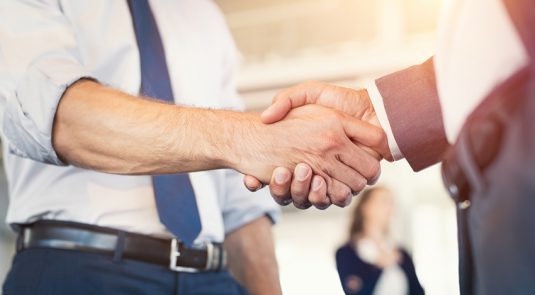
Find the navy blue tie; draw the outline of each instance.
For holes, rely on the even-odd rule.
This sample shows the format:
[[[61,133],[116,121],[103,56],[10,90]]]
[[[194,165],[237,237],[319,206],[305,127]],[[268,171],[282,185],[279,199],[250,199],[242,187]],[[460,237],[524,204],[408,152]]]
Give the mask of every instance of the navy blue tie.
[[[174,103],[174,99],[162,41],[153,15],[148,0],[128,0],[133,22],[140,55],[141,69],[141,94],[148,96],[161,99]],[[191,245],[202,229],[194,192],[188,174],[172,174],[166,175],[153,176],[153,186],[160,220],[175,236],[188,245]]]

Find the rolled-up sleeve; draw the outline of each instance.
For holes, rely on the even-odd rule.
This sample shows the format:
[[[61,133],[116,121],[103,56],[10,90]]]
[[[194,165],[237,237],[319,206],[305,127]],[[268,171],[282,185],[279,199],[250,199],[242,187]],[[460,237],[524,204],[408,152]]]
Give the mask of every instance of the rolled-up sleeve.
[[[3,102],[2,110],[3,114],[2,131],[7,140],[6,145],[9,152],[18,156],[49,164],[62,165],[52,145],[52,131],[54,119],[58,104],[66,88],[79,79],[90,76],[89,72],[84,68],[79,51],[75,35],[69,21],[62,13],[57,1],[0,1],[0,48],[3,54],[5,66],[4,72],[8,73],[13,88]]]
[[[243,183],[243,175],[233,170],[227,170],[225,175],[226,179],[226,196],[222,212],[224,221],[225,233],[227,234],[261,217],[266,216],[275,224],[280,218],[280,208],[271,198],[267,189],[263,189],[254,193],[247,190]]]

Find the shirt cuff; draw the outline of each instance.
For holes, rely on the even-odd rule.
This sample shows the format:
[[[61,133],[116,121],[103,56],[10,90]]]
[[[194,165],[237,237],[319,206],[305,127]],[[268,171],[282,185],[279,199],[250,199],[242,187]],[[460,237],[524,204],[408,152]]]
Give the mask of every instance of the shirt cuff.
[[[223,212],[225,234],[228,234],[257,219],[265,216],[269,218],[272,223],[275,224],[280,220],[281,216],[280,207],[268,196],[269,192],[265,189],[262,190],[248,196],[251,200],[236,201],[241,204],[237,207]]]
[[[379,121],[386,135],[389,146],[390,151],[394,160],[400,160],[404,158],[404,156],[401,151],[396,141],[384,106],[382,97],[374,81],[368,84],[367,91],[372,104]]]

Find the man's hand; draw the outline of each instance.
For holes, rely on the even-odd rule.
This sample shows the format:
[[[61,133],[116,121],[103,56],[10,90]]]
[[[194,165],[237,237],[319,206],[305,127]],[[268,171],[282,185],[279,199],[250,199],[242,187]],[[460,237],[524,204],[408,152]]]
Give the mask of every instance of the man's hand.
[[[264,111],[261,116],[263,123],[270,124],[281,120],[293,109],[308,104],[316,104],[335,109],[343,112],[357,119],[365,121],[380,126],[373,107],[370,101],[366,89],[361,89],[357,90],[333,85],[321,82],[305,82],[280,92],[274,98],[271,106]]]
[[[167,104],[128,95],[88,80],[80,80],[69,87],[60,101],[53,126],[53,143],[55,150],[65,163],[102,172],[133,175],[146,174],[167,174],[229,168],[254,176],[265,184],[272,180],[272,171],[278,167],[295,168],[298,163],[306,163],[311,175],[303,175],[309,187],[313,173],[322,177],[319,193],[328,192],[338,205],[353,191],[360,191],[368,181],[376,177],[379,169],[379,160],[351,142],[359,142],[372,147],[382,140],[383,133],[380,129],[344,113],[317,105],[309,105],[289,112],[285,120],[269,125],[262,123],[259,114],[194,108]],[[284,184],[288,179],[276,176],[273,180]]]
[[[360,142],[368,146],[374,146],[383,141],[384,134],[380,128],[357,119],[344,113],[317,105],[308,105],[290,111],[284,120],[268,125],[259,122],[254,130],[259,135],[255,137],[238,130],[236,136],[244,139],[235,160],[239,161],[230,165],[236,167],[240,172],[255,176],[263,183],[285,183],[292,180],[288,175],[272,175],[273,170],[277,167],[289,167],[293,170],[298,163],[306,163],[310,169],[309,173],[303,174],[297,173],[295,179],[302,179],[305,186],[309,187],[312,180],[312,172],[325,180],[313,185],[318,191],[328,192],[334,203],[344,206],[352,192],[360,192],[368,182],[376,178],[380,169],[379,156],[367,153],[353,142]],[[311,205],[306,202],[295,202],[300,209]]]
[[[354,118],[380,127],[380,125],[366,90],[357,90],[335,86],[319,82],[307,82],[288,89],[281,92],[274,98],[273,103],[261,116],[263,123],[270,124],[285,118],[289,111],[307,104],[317,104],[341,111]],[[326,208],[332,203],[337,205],[347,204],[352,200],[348,195],[345,200],[338,199],[333,203],[333,196],[328,193],[329,198],[322,192],[315,189],[319,184],[320,188],[323,182],[322,177],[311,174],[311,169],[308,165],[301,163],[295,167],[292,179],[292,172],[285,167],[279,167],[274,170],[272,180],[287,180],[285,181],[270,181],[270,189],[273,197],[280,205],[286,205],[292,202],[296,204],[309,203],[320,209]],[[360,148],[377,157],[381,156],[392,161],[384,133],[380,141],[371,146],[357,140],[355,144],[361,144]],[[245,175],[244,184],[251,190],[256,190],[261,187],[261,183],[253,177]],[[330,192],[340,195],[339,191],[348,191],[347,187],[339,183],[335,183],[336,187],[331,188]],[[374,183],[377,179],[369,179],[368,184]]]

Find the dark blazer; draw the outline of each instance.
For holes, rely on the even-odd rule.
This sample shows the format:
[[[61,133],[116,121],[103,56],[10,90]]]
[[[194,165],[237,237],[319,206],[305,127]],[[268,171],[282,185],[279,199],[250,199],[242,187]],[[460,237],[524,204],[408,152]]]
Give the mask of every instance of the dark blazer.
[[[336,250],[336,262],[339,275],[345,294],[372,295],[376,285],[376,284],[383,270],[375,266],[364,261],[358,256],[354,246],[349,243]],[[424,291],[416,275],[414,266],[411,258],[405,250],[401,249],[402,257],[399,265],[407,277],[409,288],[409,295],[415,295],[424,294]],[[348,286],[348,281],[353,277],[357,277],[360,281],[361,285],[360,290],[356,291],[351,290]]]
[[[441,161],[446,151],[450,146],[446,137],[435,77],[433,59],[431,58],[424,63],[388,75],[376,80],[376,85],[382,96],[384,105],[392,130],[395,139],[401,151],[414,171],[419,171]],[[514,24],[531,58],[531,69],[535,68],[535,38],[533,32],[535,25],[535,3],[531,0],[503,0],[504,5]],[[500,85],[496,85],[497,89],[488,96],[495,96]],[[515,76],[508,78],[514,81]]]

